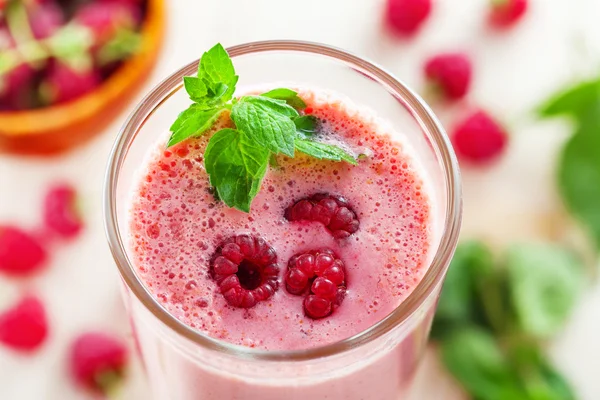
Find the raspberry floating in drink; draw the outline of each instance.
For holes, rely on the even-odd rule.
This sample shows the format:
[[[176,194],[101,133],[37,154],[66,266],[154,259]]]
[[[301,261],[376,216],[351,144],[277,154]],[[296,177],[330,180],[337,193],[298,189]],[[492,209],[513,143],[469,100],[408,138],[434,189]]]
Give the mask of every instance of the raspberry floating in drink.
[[[217,250],[211,265],[211,274],[217,283],[221,292],[229,305],[241,308],[251,308],[258,302],[268,300],[278,288],[279,270],[277,263],[277,255],[275,251],[263,238],[246,235],[239,235],[226,240]]]
[[[340,239],[346,238],[357,231],[360,225],[358,218],[345,198],[338,195],[332,195],[325,193],[318,193],[308,197],[297,201],[286,210],[285,216],[288,221],[315,221],[323,223],[331,232],[334,237]]]
[[[315,320],[329,316],[342,302],[346,293],[346,281],[344,264],[331,249],[323,249],[297,254],[289,260],[288,269],[285,280],[287,291],[295,295],[302,295],[307,294],[303,302],[305,314]]]

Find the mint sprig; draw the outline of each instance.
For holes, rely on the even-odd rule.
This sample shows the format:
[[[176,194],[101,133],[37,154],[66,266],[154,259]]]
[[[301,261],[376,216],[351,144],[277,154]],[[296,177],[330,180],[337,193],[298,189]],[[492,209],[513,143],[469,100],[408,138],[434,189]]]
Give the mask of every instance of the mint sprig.
[[[278,88],[259,95],[242,96],[238,100],[233,97],[238,79],[232,61],[224,48],[218,44],[203,54],[200,62],[197,77],[184,77],[184,87],[193,104],[180,114],[170,128],[171,132],[167,147],[175,145],[191,137],[198,137],[208,132],[225,111],[230,111],[229,116],[236,127],[223,129],[213,134],[206,147],[204,161],[211,185],[215,187],[219,198],[230,207],[249,213],[252,201],[259,191],[263,179],[269,165],[276,165],[275,156],[279,154],[294,157],[296,150],[318,159],[347,162],[356,166],[357,159],[341,147],[316,141],[316,135],[318,119],[310,115],[302,115],[298,112],[306,108],[306,104],[295,91],[285,88]]]

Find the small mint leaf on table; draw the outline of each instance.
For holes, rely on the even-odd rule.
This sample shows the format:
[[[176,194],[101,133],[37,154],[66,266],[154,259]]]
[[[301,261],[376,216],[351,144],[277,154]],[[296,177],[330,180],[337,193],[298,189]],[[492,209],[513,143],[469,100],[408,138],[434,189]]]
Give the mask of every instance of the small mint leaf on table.
[[[297,150],[305,154],[318,159],[323,159],[335,161],[344,161],[353,165],[357,165],[358,163],[354,157],[340,147],[310,140],[297,138],[295,141],[295,145]]]
[[[595,117],[580,120],[580,125],[563,149],[559,163],[558,172],[558,182],[561,195],[567,207],[574,216],[585,225],[595,241],[596,247],[600,249],[600,204],[598,200],[600,195],[600,158],[598,154],[600,147],[600,112]],[[600,108],[600,97],[596,103]]]
[[[300,116],[293,119],[296,126],[297,131],[301,133],[306,135],[306,134],[310,135],[314,134],[317,130],[317,126],[318,120],[315,116],[309,115]]]
[[[475,322],[487,328],[484,316],[483,301],[485,296],[484,289],[486,284],[494,274],[495,264],[492,252],[488,246],[479,240],[462,241],[457,247],[445,279],[432,328],[432,336],[437,339],[442,339],[455,329],[459,329],[471,321]]]
[[[251,202],[258,192],[268,165],[270,152],[249,139],[245,132],[232,129],[223,129],[214,134],[211,138],[205,151],[205,167],[210,179],[210,183],[215,187],[221,200],[230,207],[234,207],[245,212],[249,212]]]
[[[588,113],[590,108],[599,104],[597,99],[600,99],[600,79],[594,79],[596,80],[586,81],[557,94],[545,103],[538,111],[539,115],[545,118],[563,115],[578,118]]]
[[[572,136],[563,148],[559,161],[557,179],[561,196],[567,208],[588,230],[595,242],[597,248],[600,248],[600,204],[597,200],[600,196],[600,158],[597,153],[600,148],[600,84],[600,77],[592,80],[586,81],[566,89],[551,98],[539,111],[540,116],[544,118],[559,116],[567,116],[574,120],[576,126]]]
[[[218,100],[224,103],[232,99],[236,86],[239,77],[235,74],[235,70],[232,61],[227,52],[221,44],[217,44],[208,51],[204,53],[199,64],[198,77],[203,81],[207,88],[208,92],[208,97],[214,101]]]
[[[262,94],[261,96],[267,97],[271,98],[285,101],[289,105],[297,109],[302,110],[306,108],[306,103],[300,98],[296,92],[290,89],[282,88],[277,88]]]
[[[462,329],[455,331],[441,342],[441,353],[442,359],[447,368],[468,391],[473,398],[480,399],[528,399],[513,371],[509,359],[492,334],[482,329],[463,324]]]
[[[517,244],[509,249],[506,258],[506,268],[508,276],[509,292],[509,299],[516,316],[517,327],[519,331],[533,337],[544,339],[554,334],[562,327],[577,301],[583,282],[583,275],[584,267],[570,252],[555,245],[542,243]]]
[[[168,142],[167,147],[170,147],[181,142],[186,139],[199,136],[211,128],[220,115],[224,110],[224,108],[216,108],[205,110],[200,104],[192,104],[189,108],[181,113],[173,124],[170,129],[172,133]]]
[[[570,385],[562,375],[552,366],[540,347],[525,338],[507,340],[508,344],[506,351],[509,355],[511,363],[515,371],[515,374],[519,377],[525,392],[529,395],[526,399],[553,400],[575,400],[576,397]]]
[[[247,96],[241,98],[240,101],[233,105],[231,113],[231,118],[238,129],[246,133],[248,137],[259,145],[277,154],[282,153],[291,157],[294,157],[294,144],[296,133],[296,126],[292,119],[299,115],[296,110],[282,101],[260,96]]]

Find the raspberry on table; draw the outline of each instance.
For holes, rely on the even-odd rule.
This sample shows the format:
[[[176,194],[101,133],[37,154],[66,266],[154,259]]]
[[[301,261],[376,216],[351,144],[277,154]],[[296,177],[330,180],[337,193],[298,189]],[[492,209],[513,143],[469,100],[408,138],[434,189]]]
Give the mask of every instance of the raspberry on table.
[[[524,17],[529,5],[528,0],[490,0],[489,23],[492,27],[503,29],[504,28],[508,28],[514,25]]]
[[[65,184],[60,184],[50,188],[44,200],[44,222],[47,227],[62,237],[67,238],[71,238],[77,236],[82,229],[83,225],[82,219],[77,206],[77,195],[76,191],[71,185]]]
[[[71,345],[69,357],[69,365],[72,376],[76,383],[92,392],[104,395],[114,393],[116,387],[122,383],[127,365],[129,356],[127,347],[121,340],[105,333],[99,332],[87,332],[77,337]]]
[[[464,97],[467,93],[470,86],[472,74],[472,66],[471,61],[467,55],[463,53],[443,53],[430,58],[426,63],[424,69],[426,78],[430,84],[434,85],[434,89],[437,89],[446,98],[450,100],[456,100]]]
[[[334,237],[340,239],[345,238],[356,232],[359,228],[360,223],[355,212],[354,212],[345,198],[341,196],[324,193],[318,193],[308,197],[297,201],[285,211],[285,218],[290,221],[317,221],[323,223],[331,232]]]
[[[286,288],[289,293],[296,295],[305,295],[303,306],[306,315],[315,320],[329,316],[341,303],[345,296],[347,288],[344,263],[329,248],[297,254],[288,261],[288,270],[285,277]]]
[[[478,110],[468,116],[457,124],[451,136],[452,142],[458,157],[462,160],[479,165],[488,163],[499,157],[505,149],[508,142],[508,137],[506,132],[495,120],[484,111]]]
[[[44,266],[48,258],[48,255],[46,250],[37,238],[15,226],[0,226],[0,273],[4,273],[12,276],[24,276],[38,271]]]
[[[230,238],[223,242],[213,256],[210,269],[211,276],[217,283],[223,296],[230,306],[242,308],[251,308],[259,302],[264,301],[271,297],[279,287],[279,268],[277,264],[277,255],[274,249],[261,237],[242,234]]]
[[[26,296],[11,308],[0,315],[0,342],[8,347],[18,351],[27,352],[35,350],[41,346],[47,338],[49,329],[45,308],[41,300],[33,296]]]
[[[387,0],[385,17],[386,22],[393,31],[404,36],[410,36],[415,34],[431,13],[432,5],[432,0]]]

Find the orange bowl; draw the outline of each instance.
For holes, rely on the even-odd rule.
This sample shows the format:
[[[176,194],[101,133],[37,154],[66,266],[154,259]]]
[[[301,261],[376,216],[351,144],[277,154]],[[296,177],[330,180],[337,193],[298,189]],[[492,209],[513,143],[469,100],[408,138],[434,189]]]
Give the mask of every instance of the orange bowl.
[[[129,59],[95,90],[71,102],[39,109],[11,112],[0,112],[0,152],[6,152],[22,154],[49,154],[62,152],[84,142],[107,127],[125,108],[145,82],[157,60],[165,29],[165,7],[164,0],[148,0],[146,17],[141,28],[142,42],[140,51]]]

